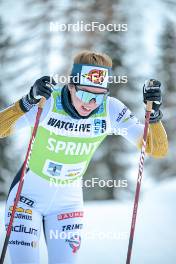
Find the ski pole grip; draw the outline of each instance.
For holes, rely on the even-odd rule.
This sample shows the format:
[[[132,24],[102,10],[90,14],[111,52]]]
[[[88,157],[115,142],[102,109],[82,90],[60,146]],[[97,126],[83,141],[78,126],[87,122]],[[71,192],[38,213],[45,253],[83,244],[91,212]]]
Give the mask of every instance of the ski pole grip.
[[[153,103],[152,101],[147,101],[146,107],[146,111],[151,112],[152,111],[152,107]]]
[[[39,104],[39,108],[42,108],[43,110],[46,100],[45,96],[44,98],[43,96],[40,100]]]

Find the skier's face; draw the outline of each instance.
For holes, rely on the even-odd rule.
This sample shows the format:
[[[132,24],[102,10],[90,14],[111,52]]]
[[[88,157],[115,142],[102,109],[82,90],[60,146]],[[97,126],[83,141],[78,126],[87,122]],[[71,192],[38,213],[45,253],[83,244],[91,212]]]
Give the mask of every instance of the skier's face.
[[[107,93],[107,90],[105,89],[92,87],[78,86],[77,86],[70,84],[68,86],[71,96],[72,103],[75,108],[77,111],[81,116],[87,116],[100,105],[103,101],[104,97]],[[87,92],[89,93],[84,93],[84,91]]]

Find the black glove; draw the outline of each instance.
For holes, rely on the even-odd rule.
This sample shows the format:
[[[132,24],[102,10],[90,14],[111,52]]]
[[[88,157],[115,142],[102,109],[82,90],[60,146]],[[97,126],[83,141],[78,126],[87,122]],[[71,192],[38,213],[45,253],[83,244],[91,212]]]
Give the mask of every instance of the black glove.
[[[45,97],[47,99],[50,97],[53,90],[52,87],[57,84],[56,83],[53,78],[52,78],[48,76],[45,76],[37,80],[31,88],[29,93],[24,97],[20,100],[20,105],[22,110],[25,112],[29,111],[33,106],[34,105],[38,103],[42,97]]]
[[[160,107],[162,103],[161,88],[161,83],[157,80],[153,79],[149,79],[151,80],[146,81],[143,87],[143,100],[146,105],[147,101],[153,101],[153,104],[152,109],[153,109],[151,113],[150,119],[150,123],[155,123],[161,120],[163,115],[160,109]]]

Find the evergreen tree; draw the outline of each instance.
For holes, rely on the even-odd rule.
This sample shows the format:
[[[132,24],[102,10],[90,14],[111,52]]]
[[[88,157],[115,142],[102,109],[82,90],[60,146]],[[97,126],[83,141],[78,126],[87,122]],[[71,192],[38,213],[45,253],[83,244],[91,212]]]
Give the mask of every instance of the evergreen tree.
[[[15,29],[14,33],[12,31],[12,40],[13,40],[10,52],[10,57],[11,63],[16,66],[11,69],[11,78],[13,81],[15,89],[18,91],[18,96],[27,93],[32,83],[38,78],[44,75],[51,75],[57,71],[59,63],[59,53],[60,43],[58,37],[58,33],[53,33],[50,28],[50,23],[53,21],[57,21],[61,16],[62,8],[59,9],[59,3],[53,0],[28,0],[24,2],[21,1],[22,10],[25,11],[18,17],[14,17]],[[15,34],[17,32],[19,34]]]
[[[169,20],[166,20],[164,25],[162,34],[160,38],[160,59],[158,63],[157,70],[158,79],[161,80],[163,89],[163,102],[162,109],[164,114],[163,121],[168,136],[169,144],[169,150],[168,154],[164,159],[160,160],[151,160],[151,166],[150,166],[152,174],[155,175],[157,179],[163,179],[169,177],[175,177],[175,165],[174,160],[176,143],[175,145],[175,134],[176,126],[175,122],[176,116],[175,109],[176,87],[176,77],[175,73],[176,63],[176,55],[175,51],[176,41],[176,34],[175,23]]]
[[[4,139],[0,139],[0,200],[4,199],[7,193],[8,186],[9,182],[8,181],[12,171],[13,170],[12,165],[14,161],[13,156],[9,151],[9,147],[12,143],[11,139],[7,138],[2,138]],[[8,57],[8,50],[10,46],[10,38],[6,33],[2,19],[1,17],[0,19],[0,108],[1,110],[6,107],[7,107],[7,98],[5,95],[5,91],[3,90],[4,78],[6,77],[7,73],[6,69]],[[4,124],[0,124],[1,127]]]

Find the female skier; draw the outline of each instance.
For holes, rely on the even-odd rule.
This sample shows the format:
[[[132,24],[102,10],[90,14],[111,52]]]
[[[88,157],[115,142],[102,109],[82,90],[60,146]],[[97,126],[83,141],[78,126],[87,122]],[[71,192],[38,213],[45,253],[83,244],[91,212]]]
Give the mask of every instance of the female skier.
[[[37,111],[37,105],[42,96],[47,99],[43,110],[35,141],[32,148],[32,152],[21,195],[16,211],[9,243],[9,247],[12,264],[29,263],[39,263],[39,248],[38,244],[42,225],[43,225],[48,252],[49,263],[75,263],[81,243],[81,232],[83,225],[83,201],[81,179],[95,151],[108,134],[117,132],[140,148],[144,128],[125,105],[117,99],[109,96],[108,79],[111,73],[112,59],[105,54],[87,51],[83,51],[75,56],[70,81],[63,88],[53,89],[47,84],[55,85],[55,81],[46,76],[38,79],[31,88],[29,93],[10,107],[0,112],[0,138],[6,137],[12,134],[15,129],[20,129],[27,126],[33,127]],[[148,101],[154,101],[150,121],[146,152],[153,157],[162,157],[166,155],[168,147],[167,135],[161,122],[162,116],[161,107],[161,95],[160,82],[156,80],[151,80],[143,87],[143,94],[144,104]],[[14,179],[9,192],[6,207],[6,227],[8,226],[21,173],[21,169]]]

